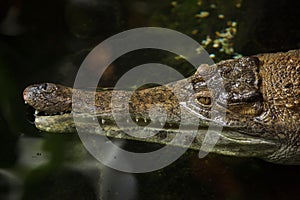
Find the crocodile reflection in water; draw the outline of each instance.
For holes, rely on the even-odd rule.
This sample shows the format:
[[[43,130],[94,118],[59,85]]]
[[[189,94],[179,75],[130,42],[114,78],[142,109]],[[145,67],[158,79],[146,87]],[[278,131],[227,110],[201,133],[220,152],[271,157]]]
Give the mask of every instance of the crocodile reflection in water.
[[[183,81],[179,81],[160,86],[137,91],[134,92],[129,103],[130,114],[135,118],[137,123],[143,126],[149,123],[159,123],[150,118],[148,112],[152,105],[160,103],[167,113],[167,120],[162,131],[150,138],[135,138],[123,133],[118,128],[113,120],[111,100],[112,91],[105,91],[97,92],[95,102],[89,102],[85,97],[89,91],[75,89],[52,83],[46,83],[31,85],[25,89],[23,95],[26,102],[39,112],[47,113],[48,115],[35,114],[35,124],[38,129],[48,132],[62,133],[75,132],[75,128],[71,112],[84,113],[89,112],[91,103],[95,103],[96,114],[107,136],[145,141],[147,142],[166,143],[178,132],[178,124],[180,124],[180,103],[184,103],[191,111],[191,115],[196,113],[199,118],[199,133],[189,148],[200,149],[211,115],[212,102],[216,100],[217,111],[226,110],[226,118],[214,119],[214,123],[218,124],[224,127],[219,139],[212,152],[228,155],[239,156],[258,157],[271,162],[285,164],[300,164],[300,124],[299,120],[300,102],[300,70],[299,49],[283,53],[277,53],[263,54],[231,60],[222,61],[212,66],[201,65],[195,74]],[[225,91],[210,91],[205,83],[214,79],[217,73],[221,76]],[[78,94],[82,99],[77,106],[78,110],[72,110],[72,93]],[[189,95],[183,96],[184,102],[179,102],[174,93],[180,94],[180,91],[190,91]],[[91,127],[87,124],[82,123],[81,126],[86,127],[87,133],[95,133],[95,127]],[[118,91],[119,101],[123,101],[123,97],[128,91]],[[181,130],[183,135],[188,130]],[[192,84],[185,85],[186,80]]]

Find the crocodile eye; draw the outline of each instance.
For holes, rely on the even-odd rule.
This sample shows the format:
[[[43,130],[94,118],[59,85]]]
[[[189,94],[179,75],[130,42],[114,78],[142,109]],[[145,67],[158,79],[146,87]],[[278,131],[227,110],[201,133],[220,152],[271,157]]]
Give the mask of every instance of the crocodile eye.
[[[209,97],[197,97],[198,102],[203,105],[210,106],[211,104],[211,98]]]

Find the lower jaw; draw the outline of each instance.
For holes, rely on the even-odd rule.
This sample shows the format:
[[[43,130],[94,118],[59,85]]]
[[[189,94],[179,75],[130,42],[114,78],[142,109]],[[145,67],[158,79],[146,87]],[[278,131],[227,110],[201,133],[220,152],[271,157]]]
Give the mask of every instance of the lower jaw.
[[[78,132],[80,136],[87,134],[98,136],[103,136],[122,139],[141,141],[141,142],[156,143],[167,145],[172,144],[170,145],[198,150],[202,150],[220,154],[241,157],[265,157],[276,150],[278,146],[275,141],[267,140],[247,135],[248,134],[242,134],[232,129],[225,128],[221,131],[215,131],[216,136],[215,141],[207,140],[208,132],[208,127],[201,127],[197,130],[181,130],[173,128],[163,128],[159,129],[155,127],[148,126],[142,127],[137,125],[137,127],[124,127],[121,129],[117,126],[112,124],[108,121],[103,124],[99,123],[97,119],[82,119],[76,120],[76,128],[73,117],[71,114],[66,113],[61,115],[51,116],[36,116],[35,121],[35,125],[39,130],[51,133],[60,133],[65,134]],[[202,147],[206,145],[213,147],[208,150]],[[174,140],[174,138],[179,136],[180,140]]]

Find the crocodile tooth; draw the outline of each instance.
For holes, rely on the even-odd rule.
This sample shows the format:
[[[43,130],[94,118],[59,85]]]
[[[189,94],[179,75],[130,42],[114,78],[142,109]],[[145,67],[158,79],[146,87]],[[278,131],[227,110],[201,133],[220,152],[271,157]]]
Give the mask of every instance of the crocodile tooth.
[[[105,122],[104,118],[103,120],[102,118],[101,123],[104,124]]]
[[[27,101],[24,101],[25,104],[28,104]]]
[[[147,121],[147,119],[145,117],[144,120],[145,124]]]
[[[39,114],[39,111],[35,110],[35,114],[34,112],[35,115]]]
[[[102,128],[96,127],[95,130],[96,133],[100,133],[101,129]]]
[[[140,121],[138,120],[140,119],[136,118],[136,122]]]

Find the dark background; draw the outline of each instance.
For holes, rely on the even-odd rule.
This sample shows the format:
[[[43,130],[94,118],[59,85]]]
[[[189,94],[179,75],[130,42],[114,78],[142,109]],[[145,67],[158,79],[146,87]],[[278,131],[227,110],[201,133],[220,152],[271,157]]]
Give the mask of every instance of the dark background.
[[[67,152],[80,142],[76,136],[49,135],[36,130],[30,122],[30,118],[22,98],[22,90],[32,83],[53,82],[72,86],[77,71],[81,63],[90,50],[106,38],[122,31],[138,27],[157,26],[175,29],[189,35],[200,42],[209,34],[214,35],[215,30],[221,30],[225,22],[212,17],[220,13],[225,13],[226,20],[232,20],[238,23],[236,37],[232,40],[235,51],[243,55],[251,55],[259,53],[285,51],[300,48],[299,4],[298,0],[280,0],[208,1],[201,1],[202,5],[198,6],[196,1],[177,1],[177,6],[172,5],[172,1],[102,0],[87,1],[63,0],[42,1],[34,0],[9,0],[0,2],[0,87],[1,91],[0,110],[0,199],[9,199],[8,195],[19,192],[23,199],[97,199],[94,177],[104,172],[87,169],[87,175],[65,166],[66,160],[77,160]],[[196,151],[189,151],[177,161],[160,171],[143,174],[138,174],[133,176],[137,182],[135,199],[294,199],[300,196],[300,167],[271,164],[258,159],[251,158],[247,159],[210,155],[204,159],[198,159]],[[129,55],[107,70],[100,85],[104,87],[111,87],[126,70],[135,65],[149,62],[154,55],[156,60],[172,64],[187,76],[191,73],[182,63],[174,60],[165,59],[165,53],[141,52],[136,55]],[[20,161],[25,157],[29,164],[44,158],[46,152],[51,155],[48,163],[36,166],[23,166]],[[216,54],[215,62],[235,56],[223,54],[212,48],[208,48],[208,52]],[[196,20],[194,16],[201,10],[209,10],[211,14],[207,19]],[[101,191],[106,194],[111,192],[110,200],[120,198],[122,184],[120,187],[111,191]],[[35,142],[25,143],[25,147],[29,149],[30,154],[24,154],[24,149],[20,148],[20,142],[33,137]],[[31,148],[35,145],[42,143],[41,148]],[[117,177],[118,173],[111,170],[112,176]],[[242,6],[238,9],[234,5],[240,2]],[[194,29],[198,30],[198,34],[190,34]],[[72,149],[70,154],[81,154]],[[211,9],[211,4],[218,5],[215,9]],[[129,141],[129,145],[141,145]],[[19,182],[7,175],[12,174]]]

